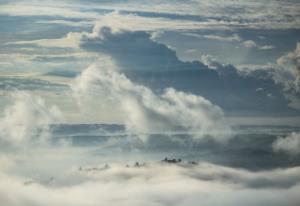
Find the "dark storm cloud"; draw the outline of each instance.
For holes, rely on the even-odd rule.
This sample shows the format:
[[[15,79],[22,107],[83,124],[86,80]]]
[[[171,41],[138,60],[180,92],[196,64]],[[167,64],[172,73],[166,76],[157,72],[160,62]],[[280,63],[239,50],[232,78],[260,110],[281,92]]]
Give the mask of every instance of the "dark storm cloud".
[[[281,91],[281,87],[276,84],[268,71],[253,72],[246,75],[241,75],[234,66],[215,63],[214,69],[210,68],[199,61],[187,62],[178,59],[176,52],[165,45],[154,41],[149,33],[141,31],[126,31],[112,32],[110,28],[106,27],[102,27],[96,36],[84,36],[81,40],[81,47],[87,51],[98,52],[110,55],[116,62],[125,74],[135,81],[142,83],[156,90],[161,90],[167,87],[173,87],[176,89],[201,95],[224,108],[227,111],[241,111],[253,113],[291,113],[294,111],[287,107],[288,102],[284,97]]]

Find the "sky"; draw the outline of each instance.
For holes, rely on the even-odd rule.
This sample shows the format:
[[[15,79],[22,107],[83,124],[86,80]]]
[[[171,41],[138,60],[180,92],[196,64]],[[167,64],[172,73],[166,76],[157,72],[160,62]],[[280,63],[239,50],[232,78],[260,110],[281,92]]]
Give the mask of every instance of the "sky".
[[[161,1],[157,0],[153,1],[54,1],[0,1],[0,33],[1,37],[0,44],[0,105],[4,108],[13,101],[13,96],[16,91],[25,91],[41,97],[50,105],[55,105],[63,112],[64,122],[123,122],[123,112],[118,112],[118,105],[104,103],[107,98],[94,95],[84,106],[80,105],[74,96],[78,96],[72,86],[78,77],[92,64],[113,64],[115,68],[133,82],[148,88],[159,96],[168,88],[201,96],[222,109],[226,117],[232,118],[241,117],[253,118],[258,117],[289,118],[288,124],[300,115],[299,76],[299,54],[300,50],[299,37],[299,2],[290,0],[280,1],[231,1],[221,0],[216,2],[191,0]]]
[[[158,0],[0,0],[0,203],[9,206],[61,205],[66,206],[86,205],[175,206],[216,206],[299,205],[300,171],[300,2],[296,0]]]

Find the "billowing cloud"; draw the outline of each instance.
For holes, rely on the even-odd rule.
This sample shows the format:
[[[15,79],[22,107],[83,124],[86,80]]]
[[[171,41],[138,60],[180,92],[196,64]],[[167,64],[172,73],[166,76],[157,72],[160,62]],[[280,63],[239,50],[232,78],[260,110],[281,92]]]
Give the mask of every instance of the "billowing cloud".
[[[263,66],[259,65],[260,66],[253,66],[251,69],[251,66],[247,66],[244,68],[240,69],[242,73],[255,74],[257,75],[257,78],[269,78],[273,79],[274,83],[280,85],[280,89],[288,102],[288,106],[295,109],[299,110],[300,108],[300,68],[300,43],[297,43],[294,51],[286,53],[277,59],[276,64],[272,64]]]
[[[289,135],[285,137],[280,137],[274,142],[272,146],[274,151],[277,152],[283,152],[287,153],[291,155],[296,155],[300,154],[300,133],[299,133],[294,132]]]
[[[275,81],[283,86],[286,98],[290,101],[289,106],[293,108],[300,109],[300,103],[299,105],[300,99],[300,43],[297,43],[296,48],[293,52],[290,52],[278,58],[277,63],[278,66],[275,71],[273,77]]]
[[[163,89],[167,87],[171,87],[187,92],[191,92],[203,96],[226,110],[233,110],[233,104],[235,109],[247,111],[252,110],[261,111],[262,106],[266,113],[266,109],[273,112],[279,108],[288,112],[287,101],[281,91],[280,86],[276,84],[269,74],[264,71],[260,72],[253,72],[249,75],[240,74],[234,66],[221,64],[214,61],[214,69],[209,68],[212,64],[203,63],[199,61],[183,61],[178,58],[175,51],[163,44],[159,43],[152,39],[149,33],[142,31],[128,31],[124,30],[115,32],[109,27],[103,27],[97,28],[95,27],[91,35],[85,36],[81,39],[81,47],[86,50],[91,52],[95,52],[111,56],[123,72],[131,79],[154,89]],[[257,87],[265,88],[265,92],[258,94],[256,91]],[[273,102],[272,98],[277,100]],[[272,95],[271,99],[268,94]]]
[[[300,43],[297,43],[296,48],[293,52],[290,52],[282,56],[277,60],[277,64],[281,67],[279,72],[281,71],[280,75],[277,77],[279,81],[285,85],[287,90],[291,89],[291,88],[296,90],[296,92],[300,92],[300,47]]]
[[[124,75],[118,72],[113,65],[108,65],[102,66],[102,62],[99,63],[91,66],[84,70],[80,76],[76,80],[74,84],[74,91],[79,94],[85,94],[92,90],[105,97],[107,96],[114,101],[124,114],[125,118],[124,122],[128,131],[141,135],[145,134],[175,130],[178,126],[184,128],[193,133],[194,138],[202,138],[206,136],[211,136],[219,142],[229,137],[230,129],[226,125],[222,110],[204,98],[190,93],[181,92],[171,88],[167,88],[160,94],[155,94],[151,89],[141,85],[135,84]]]
[[[156,41],[151,32],[141,31],[137,27],[129,26],[130,30],[126,30],[127,26],[120,23],[119,17],[121,14],[115,12],[111,14],[107,14],[106,20],[100,21],[94,26],[92,32],[70,33],[64,38],[71,40],[73,48],[79,48],[94,54],[103,54],[111,56],[118,66],[131,80],[136,81],[153,89],[163,90],[165,88],[170,87],[187,92],[191,92],[203,96],[213,102],[220,106],[227,111],[231,111],[235,110],[247,112],[252,111],[269,113],[274,111],[278,112],[291,113],[293,109],[299,109],[297,98],[293,95],[282,93],[282,87],[287,82],[283,79],[286,74],[282,75],[273,69],[269,71],[264,70],[260,71],[252,71],[246,75],[240,73],[233,65],[224,65],[215,61],[213,66],[205,61],[205,65],[199,61],[195,61],[189,62],[180,60],[174,50],[163,44]],[[265,49],[269,49],[268,45],[259,45],[255,42],[251,40],[242,42],[239,36],[229,36],[227,40],[233,41],[235,40],[249,48]],[[52,41],[44,40],[37,40],[39,44],[43,41],[46,45],[53,46]],[[264,88],[263,92],[256,92],[256,88]],[[54,44],[58,44],[63,39],[56,39]],[[127,18],[141,18],[130,15]],[[209,38],[220,38],[216,36],[209,36]],[[111,21],[119,22],[113,24]],[[146,25],[140,22],[139,25]]]
[[[164,88],[171,87],[186,92],[191,92],[204,97],[223,108],[227,112],[241,112],[272,113],[274,112],[291,114],[295,109],[299,109],[297,98],[293,95],[282,94],[282,86],[286,83],[280,73],[273,73],[273,69],[269,71],[263,69],[242,74],[232,65],[224,65],[215,61],[213,66],[204,62],[205,64],[199,61],[183,61],[179,59],[174,49],[169,48],[167,45],[157,42],[153,37],[153,33],[145,31],[131,25],[128,30],[124,29],[128,26],[122,24],[120,18],[123,14],[115,12],[102,17],[107,20],[100,21],[96,24],[91,32],[82,32],[80,33],[72,32],[60,39],[45,40],[34,40],[26,43],[46,44],[52,47],[56,45],[63,46],[65,41],[73,48],[84,50],[94,56],[103,54],[111,56],[122,71],[126,74],[128,78],[154,90],[163,90]],[[225,36],[231,40],[235,39],[241,41],[238,36]],[[249,40],[250,44],[255,44],[256,48],[264,47]],[[264,88],[263,92],[256,92],[256,88]],[[128,14],[128,18],[141,18],[133,16]],[[139,25],[147,25],[140,21]],[[111,21],[119,22],[113,24]],[[215,36],[209,38],[219,38]]]
[[[4,116],[0,120],[0,139],[1,143],[7,144],[15,146],[23,146],[31,141],[44,142],[49,138],[49,124],[54,123],[57,119],[61,117],[61,114],[57,107],[49,107],[45,104],[44,100],[39,97],[32,96],[28,93],[22,92],[16,92],[14,95],[14,103],[4,109]]]

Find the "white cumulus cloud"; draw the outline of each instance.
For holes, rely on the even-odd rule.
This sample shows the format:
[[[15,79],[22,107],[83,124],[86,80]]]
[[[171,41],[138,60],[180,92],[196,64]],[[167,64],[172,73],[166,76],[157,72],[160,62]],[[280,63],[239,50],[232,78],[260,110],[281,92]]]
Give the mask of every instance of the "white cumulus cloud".
[[[292,133],[286,137],[280,137],[274,142],[272,146],[274,151],[278,152],[281,151],[292,155],[296,155],[300,154],[300,133],[292,132],[294,133]]]
[[[276,80],[284,84],[287,90],[288,90],[292,88],[294,89],[298,92],[300,92],[300,43],[298,42],[295,50],[284,55],[280,57],[277,61],[277,64],[281,67],[278,71],[279,74],[280,75],[276,76]]]
[[[224,121],[224,115],[220,107],[214,105],[203,97],[188,93],[178,91],[172,88],[167,88],[162,93],[157,94],[147,87],[134,83],[116,69],[113,63],[106,63],[102,61],[96,64],[90,66],[82,72],[73,85],[74,92],[78,95],[87,95],[91,96],[96,95],[103,97],[103,99],[108,97],[125,116],[124,121],[126,128],[129,132],[140,134],[141,138],[145,134],[156,132],[171,131],[181,126],[190,132],[196,138],[202,138],[209,135],[218,141],[224,140],[230,136],[231,131]],[[111,61],[107,59],[103,61]]]

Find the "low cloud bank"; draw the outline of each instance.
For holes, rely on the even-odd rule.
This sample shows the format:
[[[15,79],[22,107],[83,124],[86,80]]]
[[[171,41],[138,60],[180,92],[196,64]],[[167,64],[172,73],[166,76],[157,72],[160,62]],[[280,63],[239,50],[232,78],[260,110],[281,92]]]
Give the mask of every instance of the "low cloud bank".
[[[193,94],[178,91],[173,88],[167,88],[162,93],[157,94],[147,87],[135,83],[130,80],[123,74],[119,72],[114,64],[109,59],[103,59],[102,61],[89,67],[78,77],[73,85],[73,89],[76,95],[81,99],[86,96],[99,96],[103,99],[107,98],[125,115],[124,123],[128,132],[138,134],[141,138],[145,139],[147,134],[157,132],[169,131],[174,130],[180,126],[189,131],[197,139],[202,138],[207,136],[212,137],[217,141],[224,141],[230,137],[231,131],[224,121],[224,115],[221,109],[204,98]]]
[[[74,171],[71,175],[77,175],[78,179],[85,175],[86,180],[82,183],[65,186],[57,184],[51,185],[31,182],[30,184],[19,178],[13,176],[0,173],[0,199],[1,203],[8,206],[46,205],[70,205],[74,206],[79,205],[126,205],[134,206],[137,205],[157,205],[161,206],[168,205],[204,205],[208,206],[219,205],[229,205],[233,206],[238,205],[284,205],[297,206],[300,200],[298,193],[300,188],[299,181],[299,167],[282,170],[277,170],[266,172],[250,172],[242,170],[228,168],[204,163],[193,166],[165,165],[159,164],[147,165],[143,167],[134,167],[126,168],[125,166],[115,165],[107,169],[96,171]],[[55,183],[55,177],[53,181]]]

